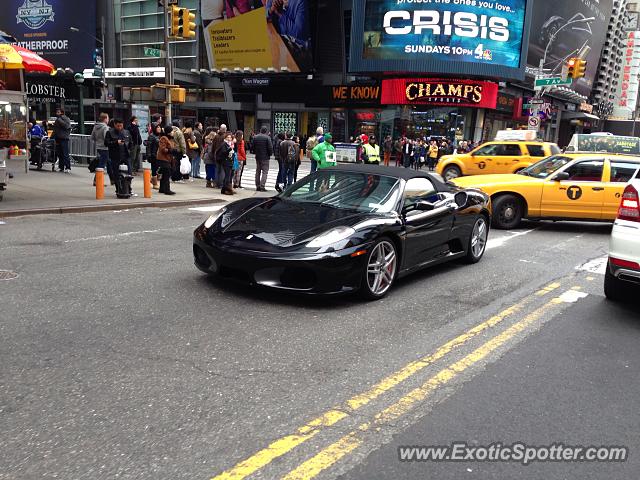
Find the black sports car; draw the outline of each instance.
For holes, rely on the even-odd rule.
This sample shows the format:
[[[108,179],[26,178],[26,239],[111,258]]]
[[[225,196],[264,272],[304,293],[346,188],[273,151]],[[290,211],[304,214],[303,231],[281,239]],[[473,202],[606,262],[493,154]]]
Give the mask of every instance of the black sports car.
[[[359,290],[370,299],[381,298],[387,293],[396,279],[425,267],[460,258],[470,263],[478,262],[484,254],[490,223],[490,201],[488,196],[478,190],[465,190],[444,183],[439,177],[418,171],[402,168],[360,165],[341,165],[336,167],[320,170],[299,181],[277,196],[269,198],[250,198],[231,203],[212,216],[195,230],[193,248],[195,265],[205,273],[258,285],[300,292],[328,294]]]

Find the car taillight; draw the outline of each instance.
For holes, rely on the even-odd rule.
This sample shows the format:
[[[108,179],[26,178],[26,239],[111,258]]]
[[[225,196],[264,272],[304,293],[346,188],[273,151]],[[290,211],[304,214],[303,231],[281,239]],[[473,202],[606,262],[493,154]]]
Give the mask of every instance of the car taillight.
[[[630,221],[640,222],[640,199],[637,191],[632,185],[628,185],[625,189],[623,194],[618,213],[618,219]]]
[[[609,257],[609,261],[614,265],[623,268],[628,268],[636,270],[640,270],[640,265],[636,262],[624,260],[612,257]]]

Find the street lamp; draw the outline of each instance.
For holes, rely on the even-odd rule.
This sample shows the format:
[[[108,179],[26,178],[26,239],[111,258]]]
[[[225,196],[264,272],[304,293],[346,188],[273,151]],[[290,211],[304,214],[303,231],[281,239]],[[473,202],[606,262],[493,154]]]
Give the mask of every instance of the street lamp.
[[[80,73],[74,74],[74,80],[78,86],[79,90],[79,132],[82,136],[85,134],[84,125],[84,99],[83,90],[84,76]]]
[[[106,46],[104,38],[105,34],[105,19],[103,15],[101,18],[101,38],[97,38],[97,37],[85,31],[73,26],[69,27],[69,30],[76,33],[82,33],[88,36],[93,39],[100,44],[102,49],[102,53],[103,59],[101,68],[102,96],[102,101],[106,100],[106,86],[107,88],[106,79],[106,64],[105,60],[106,56]]]

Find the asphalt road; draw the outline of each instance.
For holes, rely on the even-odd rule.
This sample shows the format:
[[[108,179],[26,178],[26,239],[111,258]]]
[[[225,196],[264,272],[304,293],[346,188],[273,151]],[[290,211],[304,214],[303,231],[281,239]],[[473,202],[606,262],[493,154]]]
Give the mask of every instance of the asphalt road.
[[[608,225],[533,222],[514,232],[492,232],[487,254],[479,265],[450,264],[405,279],[382,302],[366,303],[354,298],[308,298],[211,281],[192,267],[191,232],[207,213],[185,209],[147,210],[16,218],[0,225],[0,270],[15,271],[17,279],[0,281],[0,479],[130,479],[137,478],[186,479],[230,478],[414,478],[461,478],[532,478],[599,478],[625,478],[640,470],[636,453],[625,463],[598,465],[591,477],[588,463],[575,470],[575,464],[503,464],[399,463],[397,445],[445,444],[460,440],[471,442],[586,443],[640,445],[637,426],[639,311],[637,306],[618,307],[603,300],[601,267],[611,229]]]

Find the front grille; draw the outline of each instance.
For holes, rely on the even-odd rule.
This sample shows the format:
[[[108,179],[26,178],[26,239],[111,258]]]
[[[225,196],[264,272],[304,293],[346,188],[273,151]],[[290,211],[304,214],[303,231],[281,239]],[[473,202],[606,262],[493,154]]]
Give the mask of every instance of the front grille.
[[[196,263],[202,268],[209,269],[211,265],[211,261],[208,256],[203,249],[196,245],[193,245],[193,252]]]
[[[284,269],[280,279],[281,281],[281,285],[288,288],[305,289],[309,289],[313,288],[317,281],[315,273],[311,270],[307,268],[293,267],[289,267]]]

